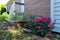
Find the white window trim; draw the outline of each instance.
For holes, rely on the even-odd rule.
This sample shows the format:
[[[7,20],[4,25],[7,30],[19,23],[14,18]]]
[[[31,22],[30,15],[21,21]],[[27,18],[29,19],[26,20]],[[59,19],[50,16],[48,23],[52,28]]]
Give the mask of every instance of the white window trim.
[[[50,12],[52,13],[50,13],[51,19],[51,23],[55,22],[54,21],[54,0],[51,0],[51,8]]]

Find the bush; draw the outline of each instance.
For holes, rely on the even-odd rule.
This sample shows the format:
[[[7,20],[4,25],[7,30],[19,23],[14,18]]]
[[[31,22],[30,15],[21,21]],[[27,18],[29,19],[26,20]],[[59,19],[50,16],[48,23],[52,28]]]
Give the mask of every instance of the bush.
[[[34,20],[28,20],[25,26],[25,28],[32,30],[33,28],[33,24],[35,24]]]
[[[0,28],[11,26],[13,25],[8,22],[3,20],[0,20]]]
[[[26,21],[25,16],[24,14],[18,14],[16,13],[12,15],[10,19],[10,20],[19,21]]]
[[[10,15],[6,12],[5,11],[2,15],[4,17],[6,18],[4,19],[10,19]]]
[[[35,20],[35,19],[37,16],[37,14],[33,15],[30,15],[29,13],[28,19],[31,20]]]
[[[19,30],[5,30],[0,32],[0,40],[36,40],[30,36],[30,35],[26,33],[21,29],[17,29]]]
[[[47,34],[51,32],[51,28],[52,30],[54,28],[53,24],[54,26],[54,22],[52,25],[50,22],[50,18],[42,17],[40,17],[36,18],[35,21],[34,19],[32,23],[32,19],[30,22],[27,22],[26,27],[27,28],[33,30],[31,31],[35,33],[33,34],[37,34],[43,37],[47,35]]]
[[[5,12],[1,15],[0,16],[0,28],[10,26],[11,24],[6,21],[6,19],[10,19],[10,15],[6,12]]]
[[[0,16],[0,20],[10,19],[10,15],[6,12],[5,12],[1,15]]]

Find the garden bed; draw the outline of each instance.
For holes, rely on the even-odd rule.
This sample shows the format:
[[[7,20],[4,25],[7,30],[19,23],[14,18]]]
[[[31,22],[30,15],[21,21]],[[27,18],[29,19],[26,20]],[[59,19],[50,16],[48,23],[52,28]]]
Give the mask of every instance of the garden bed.
[[[51,23],[50,21],[50,18],[45,18],[45,17],[39,17],[33,20],[31,19],[26,22],[25,22],[25,20],[24,20],[23,16],[21,16],[19,14],[20,18],[17,17],[15,17],[15,14],[14,17],[11,20],[5,20],[5,22],[1,22],[0,25],[3,28],[2,31],[0,32],[1,35],[0,35],[0,40],[55,40],[56,39],[56,40],[60,40],[59,38],[60,38],[60,36],[57,34],[51,32],[51,29],[53,29],[54,27],[53,25],[54,25],[54,23],[50,24]],[[12,21],[12,20],[16,20],[16,21]],[[26,23],[26,25],[24,25]],[[18,19],[18,20],[15,19]],[[18,20],[20,20],[18,21]],[[23,28],[23,27],[25,27]],[[19,28],[17,29],[17,28]],[[17,15],[18,16],[18,15]],[[1,25],[2,25],[2,26]],[[21,28],[22,27],[22,28]],[[19,29],[20,28],[20,29]],[[4,29],[4,30],[3,30]]]
[[[29,33],[32,37],[38,40],[51,40],[49,38],[45,37],[41,37],[38,35],[32,33],[32,30],[26,29],[27,28],[22,28],[25,32]]]
[[[40,35],[33,34],[31,30],[25,28],[21,28],[26,32],[29,33],[32,37],[38,40],[60,40],[60,34],[58,34],[54,32],[53,32],[50,34],[44,37],[38,36]]]
[[[26,32],[22,33],[24,34],[23,36],[25,39],[25,35],[29,35],[36,40],[60,40],[60,35],[53,33],[49,34],[48,36],[42,37],[35,34],[30,33],[32,32],[32,31],[28,29],[24,28],[23,29],[22,27],[20,31],[19,29],[20,33],[22,29],[23,30],[22,32],[24,31]],[[3,29],[1,32],[0,30],[1,35],[0,36],[2,37],[5,35],[9,34],[7,38],[6,40],[9,39],[11,36],[9,36],[10,34],[9,35],[10,32],[6,30],[4,31]],[[17,30],[18,30],[18,29],[17,28]],[[11,31],[11,30],[10,29],[10,31]],[[15,32],[15,31],[14,30],[14,32]],[[3,33],[3,36],[2,35]],[[11,40],[12,39],[10,39],[10,40]],[[22,40],[22,39],[21,38],[21,40]],[[28,40],[28,39],[27,38],[27,40]],[[22,34],[21,34],[21,35],[22,35]],[[9,38],[8,38],[8,37],[9,37]]]

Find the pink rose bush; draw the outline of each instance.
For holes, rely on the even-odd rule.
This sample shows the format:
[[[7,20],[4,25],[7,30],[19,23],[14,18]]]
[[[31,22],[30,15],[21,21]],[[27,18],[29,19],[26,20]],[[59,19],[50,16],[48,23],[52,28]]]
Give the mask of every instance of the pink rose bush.
[[[56,21],[55,19],[54,23],[51,24],[51,20],[49,16],[48,18],[46,17],[38,17],[37,19],[36,17],[35,23],[33,27],[35,28],[33,28],[35,32],[35,33],[41,36],[44,36],[51,31],[51,29],[55,28],[54,27],[53,25],[54,25]]]
[[[50,32],[52,31],[50,30],[54,28],[53,24],[54,25],[56,21],[56,20],[53,21],[55,22],[51,24],[51,20],[49,16],[48,18],[46,17],[39,17],[35,19],[34,22],[31,22],[30,20],[30,24],[26,27],[29,29],[33,30],[33,33],[37,34],[43,37],[44,36],[48,34]]]

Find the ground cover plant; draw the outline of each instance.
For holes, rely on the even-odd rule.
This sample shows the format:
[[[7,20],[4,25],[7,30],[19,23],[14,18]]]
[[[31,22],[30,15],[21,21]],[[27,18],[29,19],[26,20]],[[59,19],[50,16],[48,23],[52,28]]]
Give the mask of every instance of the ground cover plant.
[[[21,29],[16,29],[14,30],[4,30],[0,32],[0,40],[35,40],[32,36],[27,33],[26,33]]]

